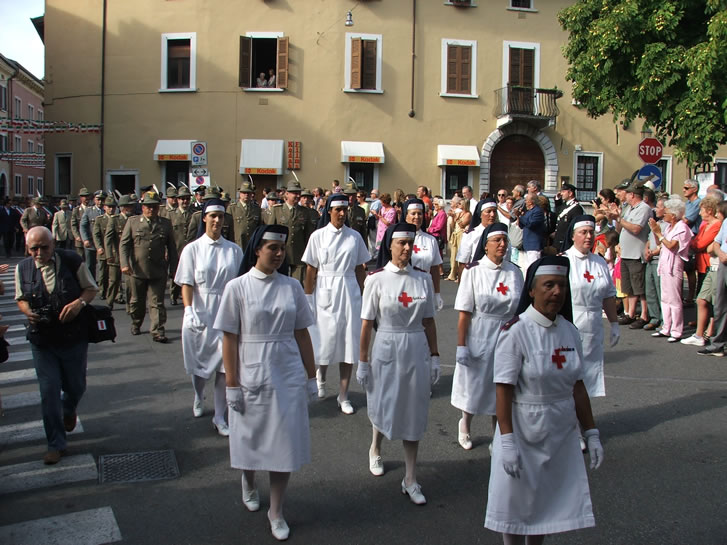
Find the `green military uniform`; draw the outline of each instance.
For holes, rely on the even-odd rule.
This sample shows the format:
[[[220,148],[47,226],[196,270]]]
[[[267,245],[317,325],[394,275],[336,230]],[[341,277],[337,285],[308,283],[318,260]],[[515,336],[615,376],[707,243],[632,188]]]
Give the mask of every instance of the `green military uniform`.
[[[163,206],[160,205],[159,216],[164,217],[171,220],[171,216],[175,210],[176,211],[177,207],[171,206],[168,203]],[[176,188],[172,186],[168,187],[166,197],[177,197],[178,195]]]
[[[85,258],[84,246],[80,230],[80,223],[87,207],[87,205],[80,204],[72,209],[71,218],[71,231],[74,239],[73,244],[76,251],[82,258]],[[91,193],[87,188],[82,187],[79,192],[79,197],[90,197]]]
[[[50,229],[52,225],[52,215],[47,212],[44,206],[48,204],[47,200],[40,198],[34,198],[34,204],[39,206],[32,206],[25,209],[21,217],[20,224],[25,234],[32,228],[38,226],[44,226]]]
[[[149,295],[149,309],[153,339],[158,342],[168,342],[165,335],[166,309],[164,305],[164,293],[169,272],[176,269],[178,257],[170,219],[158,217],[147,218],[142,215],[128,218],[120,242],[120,261],[122,270],[127,269],[130,276],[131,293],[130,312],[132,323],[132,334],[138,334],[146,312],[147,296]],[[159,196],[154,192],[146,192],[141,205],[152,206],[159,204]]]
[[[302,260],[308,241],[314,229],[311,220],[311,216],[306,208],[299,205],[291,206],[285,202],[282,206],[275,206],[265,220],[267,224],[283,225],[288,227],[289,232],[286,244],[286,254],[290,270],[290,276],[303,283],[305,275],[306,265]],[[288,182],[287,192],[301,192],[302,188],[297,181]]]
[[[103,215],[97,217],[93,223],[92,232],[93,241],[97,252],[97,283],[100,290],[101,299],[106,297],[108,306],[113,306],[113,298],[109,299],[108,293],[109,281],[109,271],[107,261],[107,255],[105,251],[105,233],[111,216],[105,212]],[[115,206],[115,201],[113,197],[107,197],[103,206]]]
[[[253,232],[262,222],[262,211],[257,203],[252,199],[247,202],[238,201],[230,205],[228,211],[234,221],[235,242],[244,250],[246,247]],[[240,193],[254,194],[254,186],[249,182],[243,182],[239,190]]]
[[[178,256],[181,256],[182,251],[187,242],[186,239],[187,226],[189,225],[192,214],[191,205],[184,210],[180,204],[169,218],[172,224],[174,240]],[[172,280],[170,288],[170,297],[173,305],[176,305],[181,297],[181,287]],[[191,197],[191,192],[185,187],[181,187],[178,193],[178,197]]]
[[[186,237],[186,242],[189,243],[196,240],[200,223],[202,222],[202,215],[203,211],[201,208],[193,213],[187,226]],[[229,241],[235,242],[235,229],[233,217],[227,212],[225,213],[222,230],[222,236]],[[203,200],[218,199],[222,200],[222,192],[217,188],[212,188],[205,193]]]
[[[343,193],[348,196],[349,196],[349,206],[347,212],[347,218],[349,226],[360,234],[367,247],[368,247],[368,242],[367,215],[364,209],[356,203],[355,198],[357,191],[355,185],[351,183],[345,184]],[[353,196],[353,201],[350,197]]]
[[[129,282],[124,281],[120,271],[120,252],[119,247],[122,234],[128,218],[122,211],[121,213],[110,216],[106,228],[104,235],[104,249],[106,256],[106,261],[108,268],[108,277],[107,304],[113,308],[113,302],[125,302],[127,313],[130,313],[129,302]],[[119,206],[133,206],[133,201],[127,196],[122,196],[119,201]],[[121,298],[117,298],[120,290],[124,293]],[[122,280],[124,284],[122,289]]]

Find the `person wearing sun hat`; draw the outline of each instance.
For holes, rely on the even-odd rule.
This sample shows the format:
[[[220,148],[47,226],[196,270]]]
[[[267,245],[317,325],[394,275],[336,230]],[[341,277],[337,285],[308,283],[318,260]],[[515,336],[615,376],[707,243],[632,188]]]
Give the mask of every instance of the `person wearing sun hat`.
[[[346,225],[349,197],[341,192],[329,196],[321,221],[324,225],[312,233],[301,259],[307,266],[304,288],[316,321],[313,333],[317,369],[318,397],[325,398],[325,383],[329,365],[339,364],[340,378],[337,402],[342,412],[349,415],[354,413],[354,408],[348,398],[348,393],[352,367],[358,356],[361,327],[361,295],[365,275],[364,264],[371,258],[364,242],[358,233]]]
[[[485,528],[502,533],[505,544],[530,542],[542,543],[544,535],[595,526],[584,458],[579,445],[577,422],[585,430],[591,470],[598,468],[603,460],[603,450],[593,418],[587,390],[583,382],[584,374],[580,334],[572,322],[568,275],[570,266],[568,258],[563,256],[545,256],[530,264],[515,317],[503,326],[496,347],[498,356],[494,364],[498,424],[493,446],[485,523]]]
[[[430,274],[413,268],[410,263],[417,228],[413,224],[402,222],[388,226],[381,244],[377,264],[379,268],[369,274],[365,281],[361,314],[362,322],[359,360],[356,378],[366,391],[369,420],[372,424],[372,441],[369,450],[369,471],[376,477],[384,474],[381,449],[383,438],[403,441],[405,460],[405,476],[401,483],[401,492],[417,505],[423,505],[427,501],[416,478],[416,464],[419,442],[426,432],[431,389],[438,381],[441,373],[435,321],[434,292]],[[378,325],[376,336],[369,350],[375,321]]]
[[[291,473],[311,461],[311,449],[308,403],[316,398],[315,369],[313,349],[308,331],[314,320],[300,283],[287,276],[286,255],[287,227],[280,225],[262,225],[255,230],[245,250],[240,276],[229,282],[224,290],[214,328],[223,332],[223,356],[230,427],[230,463],[233,468],[242,469],[242,503],[248,511],[260,510],[260,497],[255,483],[256,471],[268,471],[270,480],[270,506],[267,515],[273,537],[278,540],[287,540],[290,531],[283,514],[283,501]]]

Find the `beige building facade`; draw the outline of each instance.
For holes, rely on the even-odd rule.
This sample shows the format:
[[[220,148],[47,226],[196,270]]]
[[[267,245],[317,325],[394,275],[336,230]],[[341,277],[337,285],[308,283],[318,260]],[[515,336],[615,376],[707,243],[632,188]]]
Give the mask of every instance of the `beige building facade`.
[[[334,2],[327,0],[248,0],[237,2],[202,0],[105,2],[90,0],[46,0],[45,27],[46,63],[46,119],[103,125],[102,134],[54,134],[47,136],[47,178],[57,194],[82,187],[130,191],[154,184],[207,181],[231,191],[250,175],[258,188],[285,185],[294,171],[305,187],[330,187],[331,180],[353,178],[365,189],[412,191],[421,184],[446,197],[465,184],[490,192],[538,178],[551,193],[566,179],[579,186],[581,200],[593,198],[602,187],[612,187],[642,166],[637,154],[643,124],[615,125],[609,116],[594,121],[572,103],[561,48],[567,37],[557,24],[557,12],[570,2],[553,0],[421,0]],[[678,191],[687,171],[666,147],[661,164],[666,189]],[[349,9],[353,26],[345,25]]]

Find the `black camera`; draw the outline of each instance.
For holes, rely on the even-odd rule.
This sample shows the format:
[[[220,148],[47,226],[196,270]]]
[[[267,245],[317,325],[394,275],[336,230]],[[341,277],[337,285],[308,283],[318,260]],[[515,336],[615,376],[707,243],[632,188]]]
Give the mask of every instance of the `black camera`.
[[[602,202],[601,198],[599,197],[597,197],[594,201],[596,207],[600,207]]]

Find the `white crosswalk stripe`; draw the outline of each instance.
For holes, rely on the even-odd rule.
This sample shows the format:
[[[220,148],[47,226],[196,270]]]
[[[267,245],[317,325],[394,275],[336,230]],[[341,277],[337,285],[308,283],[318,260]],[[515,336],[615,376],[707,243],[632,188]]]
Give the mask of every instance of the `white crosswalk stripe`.
[[[45,433],[42,419],[18,424],[8,425],[0,427],[0,446],[17,443],[45,439]],[[72,432],[66,433],[69,435],[76,435],[84,432],[80,417],[78,419],[76,427]]]
[[[6,337],[6,341],[11,345],[9,346],[17,346],[28,345],[29,341],[23,336],[17,336],[15,337]]]
[[[0,543],[7,545],[98,545],[122,541],[121,533],[111,507],[103,507],[96,509],[82,511],[59,516],[51,517],[0,527]]]
[[[7,361],[8,363],[17,362],[28,361],[32,361],[32,353],[29,349],[25,351],[11,352]]]
[[[32,406],[39,405],[41,400],[40,396],[40,392],[37,390],[2,396],[2,405],[3,409],[7,410]]]
[[[98,476],[96,464],[92,455],[87,454],[64,457],[55,465],[47,466],[40,460],[0,467],[0,494],[6,494],[16,492],[48,487],[66,483],[93,480],[97,480]]]
[[[0,386],[21,382],[29,381],[37,379],[36,373],[34,368],[29,369],[23,369],[19,370],[0,373]]]

